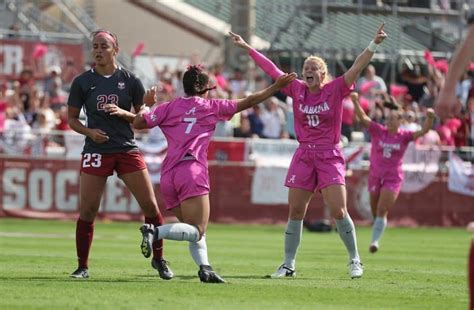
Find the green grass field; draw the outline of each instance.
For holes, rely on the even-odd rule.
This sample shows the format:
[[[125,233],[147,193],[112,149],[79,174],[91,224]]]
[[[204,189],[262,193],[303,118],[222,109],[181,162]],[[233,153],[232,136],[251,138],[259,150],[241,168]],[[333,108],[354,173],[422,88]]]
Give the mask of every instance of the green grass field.
[[[197,269],[189,254],[186,242],[165,241],[165,256],[171,263],[176,278],[170,281],[162,281],[140,253],[139,246],[141,238],[138,230],[140,223],[96,223],[95,236],[89,265],[91,278],[87,280],[73,280],[68,276],[76,267],[74,234],[75,221],[52,221],[0,219],[0,309],[222,309],[467,309],[466,263],[471,236],[463,229],[422,228],[418,229],[390,228],[386,231],[380,251],[375,255],[367,253],[371,230],[367,227],[358,227],[358,243],[365,269],[364,278],[351,280],[347,271],[347,254],[337,233],[320,234],[304,232],[297,262],[297,278],[272,280],[263,278],[281,264],[283,243],[283,226],[210,225],[208,232],[208,246],[211,265],[230,283],[222,285],[199,283]]]

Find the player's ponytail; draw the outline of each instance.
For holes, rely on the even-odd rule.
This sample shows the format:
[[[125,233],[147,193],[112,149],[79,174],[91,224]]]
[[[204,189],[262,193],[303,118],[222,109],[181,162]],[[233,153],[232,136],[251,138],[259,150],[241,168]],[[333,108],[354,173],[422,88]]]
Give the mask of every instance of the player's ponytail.
[[[400,105],[393,96],[389,96],[383,101],[383,105],[384,107],[389,109],[390,110],[402,111],[402,107]]]

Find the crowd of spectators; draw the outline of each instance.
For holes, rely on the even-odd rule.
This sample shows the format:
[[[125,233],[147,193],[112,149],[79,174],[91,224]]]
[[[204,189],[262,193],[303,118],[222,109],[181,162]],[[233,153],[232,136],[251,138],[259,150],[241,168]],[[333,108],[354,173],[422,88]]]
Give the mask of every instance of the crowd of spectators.
[[[67,100],[69,87],[74,74],[66,67],[50,67],[47,76],[37,80],[32,69],[25,68],[16,80],[0,80],[0,126],[3,148],[21,148],[26,136],[34,134],[38,137],[69,130],[67,119]],[[426,109],[433,106],[434,99],[443,83],[447,68],[447,61],[434,61],[428,51],[425,56],[427,64],[422,66],[407,62],[402,69],[396,84],[389,85],[378,75],[374,66],[369,65],[355,85],[355,91],[359,92],[361,105],[373,120],[383,123],[387,102],[397,101],[405,111],[402,129],[417,130],[424,118]],[[236,115],[231,121],[219,123],[215,135],[221,137],[258,138],[267,139],[295,139],[291,98],[286,98],[280,93],[253,108]],[[459,113],[446,120],[438,120],[433,130],[421,141],[425,143],[460,147],[474,145],[474,71],[471,65],[458,84]],[[210,83],[218,88],[210,92],[210,96],[222,98],[242,98],[247,93],[262,89],[270,83],[261,72],[253,71],[245,73],[237,68],[226,72],[221,64],[216,64],[209,68]],[[174,70],[167,66],[155,67],[157,84],[159,89],[158,101],[163,102],[184,94],[181,81],[184,67]],[[359,134],[362,130],[357,121],[350,98],[346,98],[343,103],[342,131],[344,142],[350,142],[354,140],[369,141],[368,135]],[[59,134],[45,141],[50,146],[64,146],[64,140]]]

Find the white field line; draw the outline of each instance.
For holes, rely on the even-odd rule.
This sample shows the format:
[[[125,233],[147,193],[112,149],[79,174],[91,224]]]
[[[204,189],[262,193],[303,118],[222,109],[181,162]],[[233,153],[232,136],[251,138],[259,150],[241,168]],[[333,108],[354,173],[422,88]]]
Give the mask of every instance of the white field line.
[[[35,238],[58,239],[75,239],[75,233],[70,234],[62,233],[40,233],[18,232],[4,232],[0,231],[0,238]],[[130,240],[135,239],[128,236],[116,234],[114,235],[104,235],[94,234],[94,240],[106,238],[116,240]],[[138,235],[137,235],[137,240],[142,238]]]
[[[73,239],[75,238],[75,234],[68,234],[48,233],[37,233],[17,232],[1,232],[0,230],[0,237],[19,238],[39,238],[60,239],[64,238]],[[96,238],[96,236],[93,237]]]

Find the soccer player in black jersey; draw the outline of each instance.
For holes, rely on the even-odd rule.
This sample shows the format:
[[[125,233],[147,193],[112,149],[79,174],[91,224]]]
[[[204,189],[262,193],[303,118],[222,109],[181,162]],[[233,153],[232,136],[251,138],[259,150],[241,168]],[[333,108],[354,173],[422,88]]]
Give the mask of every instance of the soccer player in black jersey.
[[[108,176],[113,175],[114,169],[138,202],[145,215],[145,223],[156,225],[162,225],[163,219],[158,207],[152,184],[142,155],[137,148],[131,126],[135,115],[131,110],[138,112],[143,104],[144,88],[140,80],[132,73],[118,66],[115,60],[119,50],[117,37],[111,32],[101,30],[92,33],[92,54],[95,64],[93,68],[76,77],[72,83],[68,103],[68,119],[70,127],[75,131],[86,136],[84,148],[82,153],[80,181],[80,215],[76,225],[76,247],[78,259],[78,268],[70,276],[74,278],[89,278],[88,261],[94,230],[94,221],[99,209],[101,199]],[[153,252],[152,264],[153,268],[157,269],[161,278],[169,280],[174,276],[162,256],[163,240],[157,240],[147,254],[148,258]],[[87,120],[85,126],[79,121],[80,109],[84,109]]]

